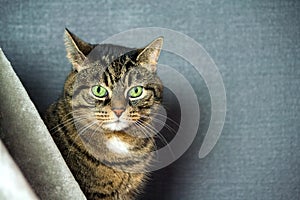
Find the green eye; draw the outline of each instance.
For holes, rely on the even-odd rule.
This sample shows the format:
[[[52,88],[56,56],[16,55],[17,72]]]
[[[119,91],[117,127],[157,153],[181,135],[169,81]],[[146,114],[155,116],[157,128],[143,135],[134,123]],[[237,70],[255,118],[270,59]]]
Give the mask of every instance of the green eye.
[[[97,85],[98,86],[94,86],[92,87],[92,91],[93,95],[94,95],[99,98],[101,98],[106,97],[108,93],[106,89],[104,87]]]
[[[134,87],[130,89],[128,95],[129,93],[129,97],[133,98],[137,98],[137,97],[141,96],[141,95],[143,92],[143,87],[141,86],[138,86]]]

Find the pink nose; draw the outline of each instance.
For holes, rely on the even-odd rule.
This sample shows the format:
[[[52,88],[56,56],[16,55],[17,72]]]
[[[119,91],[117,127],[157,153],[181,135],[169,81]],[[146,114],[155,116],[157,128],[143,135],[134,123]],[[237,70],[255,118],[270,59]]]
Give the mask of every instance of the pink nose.
[[[115,108],[117,109],[113,109],[113,112],[118,116],[116,117],[120,117],[125,110],[126,109],[120,108]]]

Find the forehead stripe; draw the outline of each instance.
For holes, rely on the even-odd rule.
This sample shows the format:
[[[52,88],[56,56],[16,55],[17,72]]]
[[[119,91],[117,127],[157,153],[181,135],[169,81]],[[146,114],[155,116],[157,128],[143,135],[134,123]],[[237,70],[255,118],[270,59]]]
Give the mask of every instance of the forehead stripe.
[[[102,75],[103,81],[107,87],[108,85],[109,87],[108,83],[108,78],[106,73],[104,72]]]
[[[108,80],[108,84],[112,85],[114,82],[114,77],[113,77],[111,72],[110,71],[108,67],[105,72],[106,75]]]

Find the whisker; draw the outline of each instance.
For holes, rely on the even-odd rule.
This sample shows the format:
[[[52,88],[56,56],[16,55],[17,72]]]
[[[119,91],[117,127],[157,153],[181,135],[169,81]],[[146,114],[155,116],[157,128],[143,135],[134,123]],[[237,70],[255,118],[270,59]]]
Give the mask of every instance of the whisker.
[[[152,114],[164,117],[166,117],[166,119],[170,120],[172,122],[177,126],[181,128],[180,123],[179,125],[176,121],[169,117],[160,113],[154,112],[152,112]]]
[[[97,132],[100,127],[102,126],[103,122],[102,122],[99,124],[98,125],[94,131],[91,135],[89,141],[87,142],[91,142],[90,141]]]
[[[146,136],[145,137],[149,138],[150,137],[152,136],[147,133],[147,129],[145,129],[145,128],[141,122],[135,121],[137,122],[133,124],[137,127],[140,128],[141,128],[142,133]],[[156,148],[157,150],[157,147]]]
[[[66,118],[68,119],[66,120],[70,120],[74,118],[72,115],[70,118],[67,118],[68,114],[69,115],[78,113],[81,114],[81,112],[77,111],[72,111],[68,113],[61,117],[61,120],[65,120],[63,119]],[[51,129],[50,130],[50,131],[55,128],[61,125],[64,121],[63,122],[59,124]],[[81,116],[83,116],[88,115],[90,114],[86,114],[82,115],[78,115]]]
[[[85,126],[80,129],[82,130],[78,130],[77,133],[78,133],[74,139],[73,138],[73,143],[70,145],[73,146],[76,141],[80,136],[84,134],[84,132],[99,122],[97,121],[91,121],[93,122],[89,123]],[[70,155],[70,150],[69,153],[67,157],[67,159]]]
[[[172,134],[176,135],[177,131],[170,126],[164,121],[161,120],[154,117],[151,118],[151,117],[143,115],[142,117],[151,119],[151,120],[160,124],[161,125],[166,127]]]
[[[80,115],[82,116],[78,116],[74,119],[73,117],[65,120],[66,121],[63,121],[59,124],[49,130],[50,133],[53,134],[54,134],[58,131],[59,131],[59,128],[63,126],[68,126],[74,122],[74,124],[77,122],[84,121],[82,120],[89,119],[88,116],[90,115]],[[56,128],[57,130],[55,130]]]
[[[142,126],[146,128],[148,128],[146,129],[152,133],[152,134],[156,135],[160,132],[156,131],[158,130],[151,126],[148,126],[148,123],[142,120],[142,122],[139,122],[141,125]]]
[[[136,124],[139,125],[140,129],[141,127],[145,132],[142,133],[144,134],[146,138],[150,137],[152,136],[148,134],[146,129],[145,129],[141,123],[142,122],[136,121]]]
[[[174,154],[172,150],[167,141],[161,133],[154,128],[156,127],[150,126],[152,125],[144,121],[146,123],[144,124],[140,122],[139,122],[141,126],[142,126],[149,131],[153,133],[164,143],[165,143],[165,144],[168,148],[173,157],[175,158]]]
[[[142,132],[147,138],[148,134],[147,136],[147,131],[142,125],[140,122],[136,121],[138,123],[134,123],[135,126],[142,131]],[[158,148],[155,142],[153,144],[155,149],[155,153],[157,156],[158,157],[159,157],[158,152],[157,153]]]
[[[176,135],[177,131],[174,130],[176,129],[174,129],[166,123],[165,122],[160,120],[156,118],[152,118],[152,120],[166,127],[169,131],[175,135]]]

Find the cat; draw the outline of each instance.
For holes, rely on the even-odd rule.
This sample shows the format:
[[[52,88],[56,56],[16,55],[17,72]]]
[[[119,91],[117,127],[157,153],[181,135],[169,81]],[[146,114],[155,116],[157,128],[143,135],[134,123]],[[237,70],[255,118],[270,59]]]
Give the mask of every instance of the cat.
[[[60,98],[47,109],[45,117],[45,122],[53,138],[80,187],[88,199],[123,200],[135,199],[142,190],[148,176],[147,169],[151,162],[155,148],[155,143],[154,139],[155,129],[151,128],[152,119],[162,101],[163,85],[156,72],[158,59],[163,45],[163,37],[159,37],[143,48],[138,49],[109,44],[91,44],[84,41],[67,29],[65,29],[64,39],[68,58],[73,67],[65,82],[63,93]]]

